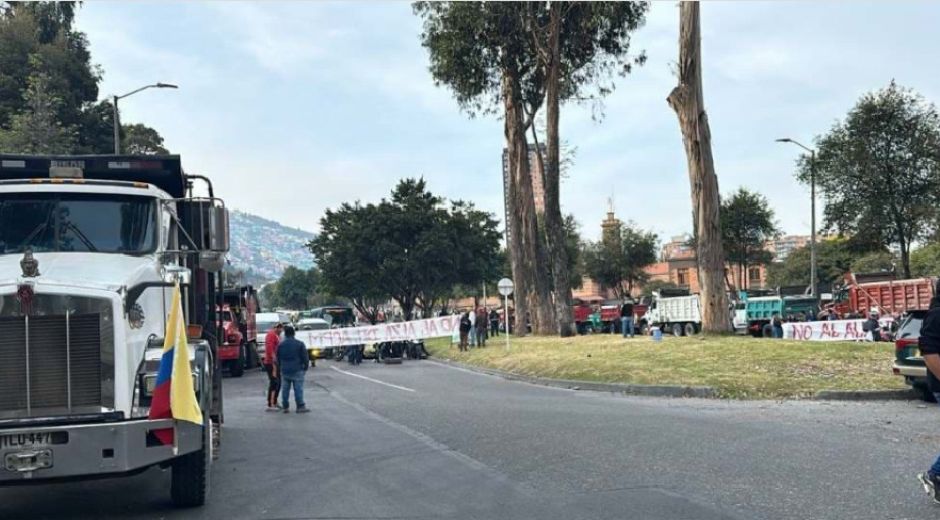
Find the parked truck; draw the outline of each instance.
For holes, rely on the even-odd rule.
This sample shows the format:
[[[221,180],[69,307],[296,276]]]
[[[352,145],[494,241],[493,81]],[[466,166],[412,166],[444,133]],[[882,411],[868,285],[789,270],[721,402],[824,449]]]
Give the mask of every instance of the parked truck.
[[[833,294],[832,308],[841,316],[850,316],[867,317],[871,308],[878,307],[883,315],[901,315],[914,310],[927,310],[934,293],[937,278],[930,277],[896,280],[891,276],[885,276],[872,281],[865,281],[868,276],[849,273],[845,277],[845,285]]]
[[[735,308],[733,322],[736,332],[751,335],[755,337],[772,337],[773,333],[771,323],[774,314],[778,314],[785,321],[802,320],[806,317],[815,317],[818,312],[818,303],[815,297],[806,295],[784,296],[775,295],[765,296],[749,296],[747,292],[740,292],[738,300],[739,304]]]
[[[578,334],[583,334],[604,332],[621,333],[621,321],[620,310],[622,301],[614,300],[599,301],[593,304],[582,300],[576,299],[572,307],[572,312]],[[648,308],[648,301],[634,302],[634,310],[635,330],[637,334],[644,335],[647,331],[643,318]]]
[[[241,377],[246,369],[257,367],[260,363],[258,358],[256,316],[258,308],[257,294],[251,285],[227,288],[223,292],[224,305],[221,309],[223,326],[223,333],[220,339],[219,356],[223,367],[234,377]]]
[[[207,498],[210,462],[218,453],[223,410],[218,338],[222,326],[217,310],[222,304],[221,272],[228,247],[228,213],[206,177],[184,174],[179,156],[48,156],[0,155],[0,465],[0,484],[46,483],[76,479],[128,475],[155,465],[170,470],[169,493],[176,506],[200,506]],[[148,414],[161,356],[169,303],[176,283],[180,285],[187,324],[192,377],[203,416],[202,425],[169,419],[149,420]],[[173,443],[165,445],[154,432],[172,433]],[[194,195],[194,186],[207,190],[208,197]]]
[[[660,292],[654,292],[645,315],[639,319],[638,327],[656,327],[675,336],[692,335],[701,330],[701,318],[699,294],[691,294],[682,289],[670,290],[664,290]]]

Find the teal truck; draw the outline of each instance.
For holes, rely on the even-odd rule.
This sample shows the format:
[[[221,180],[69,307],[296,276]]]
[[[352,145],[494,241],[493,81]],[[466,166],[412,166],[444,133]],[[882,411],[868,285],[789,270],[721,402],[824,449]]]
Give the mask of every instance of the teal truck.
[[[776,312],[785,320],[802,320],[806,313],[814,317],[818,311],[818,303],[816,298],[804,295],[794,296],[781,296],[777,295],[749,297],[747,293],[743,291],[739,293],[739,299],[735,307],[733,321],[736,332],[740,334],[749,334],[754,337],[772,337],[771,318]]]

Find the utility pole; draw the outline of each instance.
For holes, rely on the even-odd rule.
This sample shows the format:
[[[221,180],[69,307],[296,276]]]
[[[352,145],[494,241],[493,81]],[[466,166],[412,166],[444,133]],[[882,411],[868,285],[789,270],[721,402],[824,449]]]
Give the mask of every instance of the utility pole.
[[[142,91],[151,88],[168,88],[177,89],[178,85],[163,83],[154,83],[156,84],[147,85],[120,96],[116,95],[112,96],[113,110],[113,129],[114,151],[114,155],[120,155],[120,120],[118,104],[118,100],[125,98]]]
[[[811,296],[818,300],[817,279],[816,233],[816,171],[817,167],[816,160],[816,151],[790,138],[781,138],[776,140],[777,142],[790,143],[796,145],[810,153],[811,207],[811,231],[810,244],[811,266],[811,279],[810,284]]]

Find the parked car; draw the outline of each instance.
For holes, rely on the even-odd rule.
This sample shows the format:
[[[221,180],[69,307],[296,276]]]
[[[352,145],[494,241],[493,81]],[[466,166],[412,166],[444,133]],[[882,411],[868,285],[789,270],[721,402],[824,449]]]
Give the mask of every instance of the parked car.
[[[912,386],[912,388],[921,394],[924,400],[932,402],[934,398],[927,386],[927,379],[926,366],[919,352],[918,343],[920,328],[927,314],[927,310],[914,310],[905,315],[898,329],[895,341],[895,359],[892,368],[894,374],[904,377],[906,383]]]
[[[320,318],[302,318],[296,323],[296,331],[309,331],[328,330],[331,328],[330,324],[327,320]],[[313,360],[320,358],[333,358],[336,350],[344,347],[315,347],[308,345],[308,351],[310,355],[310,359]]]
[[[280,323],[285,324],[290,322],[287,316],[279,313],[270,312],[256,314],[257,342],[256,348],[258,359],[264,359],[265,343],[265,339],[267,334],[276,324]]]

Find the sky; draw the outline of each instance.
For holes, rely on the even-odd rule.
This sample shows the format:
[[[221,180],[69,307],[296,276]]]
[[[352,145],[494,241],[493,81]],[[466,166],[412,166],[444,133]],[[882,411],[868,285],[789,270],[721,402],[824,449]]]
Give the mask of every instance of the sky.
[[[178,90],[148,90],[121,101],[122,121],[147,123],[161,132],[170,151],[181,154],[185,170],[210,176],[227,205],[315,233],[324,210],[348,201],[378,202],[402,177],[425,177],[432,192],[450,199],[465,199],[503,218],[501,154],[504,143],[501,120],[495,116],[472,118],[460,111],[449,90],[436,86],[427,69],[428,55],[420,44],[421,23],[406,2],[84,2],[76,24],[89,38],[93,59],[102,69],[101,98],[160,81],[180,85]],[[721,193],[727,194],[742,186],[766,196],[783,233],[809,234],[810,190],[794,179],[794,163],[801,149],[773,141],[786,136],[808,144],[846,114],[862,94],[884,87],[893,79],[933,102],[940,101],[939,37],[940,3],[920,2],[707,2],[702,9],[704,95],[713,139],[713,151]],[[686,160],[676,117],[665,100],[677,81],[673,71],[678,52],[678,8],[671,2],[653,2],[645,26],[634,35],[632,49],[647,52],[647,63],[621,79],[602,106],[570,104],[562,106],[560,137],[576,150],[573,164],[561,187],[562,212],[574,214],[586,239],[598,239],[610,197],[617,217],[658,233],[662,240],[691,231],[691,208]]]

